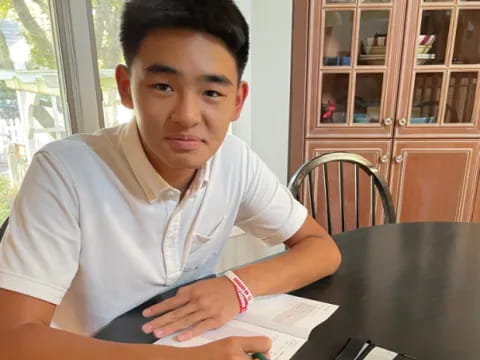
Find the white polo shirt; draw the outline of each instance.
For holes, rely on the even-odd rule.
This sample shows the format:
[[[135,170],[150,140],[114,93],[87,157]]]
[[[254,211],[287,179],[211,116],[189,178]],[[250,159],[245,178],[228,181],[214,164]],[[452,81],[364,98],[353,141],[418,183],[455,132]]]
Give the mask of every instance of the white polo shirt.
[[[75,333],[91,335],[119,315],[169,288],[213,273],[218,256],[234,225],[272,245],[279,244],[293,235],[305,221],[307,212],[247,145],[235,136],[228,136],[217,152],[198,173],[183,199],[179,202],[180,192],[167,184],[152,167],[141,146],[136,124],[133,120],[128,124],[100,131],[93,135],[77,135],[47,145],[34,156],[12,209],[8,229],[0,245],[0,287],[38,298],[57,305],[52,325]]]

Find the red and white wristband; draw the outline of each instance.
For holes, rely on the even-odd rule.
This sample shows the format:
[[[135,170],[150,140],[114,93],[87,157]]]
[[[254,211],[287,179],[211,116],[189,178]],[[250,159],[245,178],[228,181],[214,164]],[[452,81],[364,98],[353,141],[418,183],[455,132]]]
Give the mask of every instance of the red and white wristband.
[[[243,282],[233,271],[228,271],[223,274],[231,281],[235,289],[239,303],[240,309],[240,314],[246,311],[248,307],[249,303],[251,303],[254,299],[252,294],[248,288]]]

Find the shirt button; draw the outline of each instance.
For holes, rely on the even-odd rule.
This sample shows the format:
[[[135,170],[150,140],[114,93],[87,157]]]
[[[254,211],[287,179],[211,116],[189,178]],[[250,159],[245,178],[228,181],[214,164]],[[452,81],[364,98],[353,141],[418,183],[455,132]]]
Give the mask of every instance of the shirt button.
[[[176,198],[176,194],[174,190],[168,190],[166,194],[168,199],[174,199]]]

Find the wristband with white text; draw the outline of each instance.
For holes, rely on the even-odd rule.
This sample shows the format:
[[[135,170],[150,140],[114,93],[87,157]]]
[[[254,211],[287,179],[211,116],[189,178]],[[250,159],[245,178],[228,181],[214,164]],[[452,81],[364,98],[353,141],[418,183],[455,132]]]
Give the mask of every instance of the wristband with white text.
[[[231,281],[235,289],[239,303],[240,307],[240,314],[246,311],[249,303],[253,301],[253,295],[245,284],[235,273],[231,271],[227,271],[224,275],[226,277]]]

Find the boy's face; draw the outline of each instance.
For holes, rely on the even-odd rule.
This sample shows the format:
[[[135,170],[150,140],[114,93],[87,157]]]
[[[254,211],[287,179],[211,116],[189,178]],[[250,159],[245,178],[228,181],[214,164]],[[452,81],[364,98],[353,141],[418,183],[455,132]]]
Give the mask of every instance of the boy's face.
[[[158,167],[166,171],[170,169],[196,169],[202,166],[217,150],[225,138],[230,123],[238,118],[248,92],[247,83],[238,83],[238,74],[235,60],[221,41],[209,35],[192,31],[171,29],[154,31],[145,37],[129,70],[122,66],[117,67],[117,81],[123,104],[134,111],[143,146],[150,160]]]

